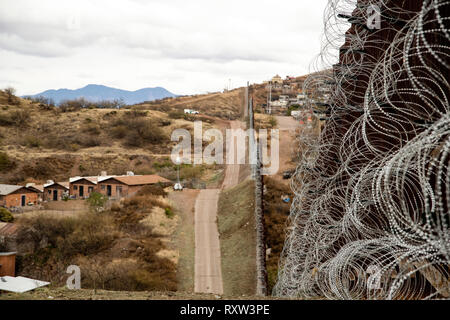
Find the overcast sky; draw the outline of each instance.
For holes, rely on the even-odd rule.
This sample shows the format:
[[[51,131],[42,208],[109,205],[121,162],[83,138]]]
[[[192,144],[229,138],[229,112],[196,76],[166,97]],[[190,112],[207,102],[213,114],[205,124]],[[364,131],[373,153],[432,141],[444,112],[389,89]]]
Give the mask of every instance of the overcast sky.
[[[69,88],[74,89],[90,84],[100,84],[128,90],[135,90],[146,87],[161,86],[176,94],[189,94],[223,90],[231,78],[231,87],[239,87],[249,82],[261,82],[276,74],[296,76],[306,74],[310,63],[320,50],[320,37],[323,30],[323,13],[327,0],[281,0],[277,1],[255,0],[104,0],[0,0],[0,88],[13,85],[19,95],[33,94],[49,89]]]

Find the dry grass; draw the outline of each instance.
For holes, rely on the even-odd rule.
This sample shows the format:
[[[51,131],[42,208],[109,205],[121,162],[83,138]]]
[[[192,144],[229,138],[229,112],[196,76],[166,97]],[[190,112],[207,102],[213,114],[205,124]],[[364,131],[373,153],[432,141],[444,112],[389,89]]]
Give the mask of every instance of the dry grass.
[[[146,106],[136,106],[129,109],[81,109],[71,112],[62,112],[57,108],[42,108],[39,103],[33,103],[28,100],[20,99],[20,106],[8,105],[8,100],[4,93],[0,91],[0,122],[4,120],[6,125],[0,127],[0,179],[2,183],[20,184],[27,182],[43,183],[46,179],[65,180],[70,176],[81,175],[96,175],[105,169],[109,174],[122,174],[130,170],[138,174],[157,174],[159,169],[152,165],[162,156],[168,157],[173,147],[177,142],[170,142],[171,133],[176,129],[183,128],[193,134],[193,122],[183,119],[170,119],[168,113],[155,110],[140,110]],[[203,131],[215,127],[214,120],[204,118]],[[198,169],[186,169],[185,175],[195,176]],[[175,170],[168,174],[174,177]]]
[[[220,237],[222,264],[222,272],[224,287],[224,293],[227,295],[251,295],[255,293],[256,285],[256,240],[254,210],[254,184],[252,180],[247,180],[232,188],[223,191],[220,195],[218,206],[218,225]]]
[[[229,119],[233,120],[239,118],[242,114],[242,108],[244,100],[244,89],[236,89],[231,91],[223,93],[213,93],[209,94],[188,96],[169,99],[160,100],[148,103],[143,103],[137,107],[144,109],[157,110],[165,112],[171,112],[173,119],[179,118],[184,109],[193,109],[208,115],[224,119]]]
[[[148,194],[144,194],[127,199],[123,203],[113,205],[110,210],[99,213],[86,212],[61,215],[45,213],[24,215],[19,218],[18,249],[25,255],[18,257],[18,274],[49,281],[55,286],[62,285],[66,277],[65,270],[69,264],[79,265],[82,271],[82,284],[84,288],[139,291],[144,290],[177,290],[176,269],[178,252],[171,247],[169,241],[176,228],[178,217],[168,218],[163,210],[171,207],[165,197]]]
[[[277,280],[278,270],[278,264],[285,240],[285,235],[286,221],[289,215],[291,203],[284,203],[280,197],[287,195],[292,199],[293,195],[290,187],[266,176],[264,178],[264,182],[266,189],[264,196],[264,215],[265,221],[266,247],[270,249],[271,254],[267,257],[266,266],[268,274],[268,288],[270,292]]]

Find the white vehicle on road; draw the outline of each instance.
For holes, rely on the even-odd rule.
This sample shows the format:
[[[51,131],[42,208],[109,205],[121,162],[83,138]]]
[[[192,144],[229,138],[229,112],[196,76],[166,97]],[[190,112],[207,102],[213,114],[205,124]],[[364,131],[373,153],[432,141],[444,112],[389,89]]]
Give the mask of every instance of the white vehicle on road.
[[[199,112],[195,110],[189,109],[184,109],[184,113],[187,114],[199,114]]]

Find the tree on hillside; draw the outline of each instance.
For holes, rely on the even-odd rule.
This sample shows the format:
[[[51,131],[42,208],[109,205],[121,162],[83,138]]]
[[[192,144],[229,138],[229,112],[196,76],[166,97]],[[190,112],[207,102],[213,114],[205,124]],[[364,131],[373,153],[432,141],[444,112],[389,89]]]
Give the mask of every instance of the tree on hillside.
[[[8,87],[3,90],[6,94],[8,99],[8,103],[13,105],[20,104],[20,100],[15,96],[16,91],[15,88],[11,87]]]

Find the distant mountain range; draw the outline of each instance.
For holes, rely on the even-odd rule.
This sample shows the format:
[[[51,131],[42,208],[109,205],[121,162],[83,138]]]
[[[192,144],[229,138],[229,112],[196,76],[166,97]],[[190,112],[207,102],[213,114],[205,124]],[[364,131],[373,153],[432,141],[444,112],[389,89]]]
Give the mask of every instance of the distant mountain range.
[[[161,87],[145,88],[134,91],[130,91],[113,88],[101,85],[90,84],[82,88],[74,90],[67,89],[49,90],[34,95],[30,95],[26,97],[38,97],[40,96],[52,99],[58,105],[65,100],[71,100],[83,97],[84,98],[89,101],[95,102],[109,100],[109,101],[122,99],[124,103],[130,105],[144,102],[145,101],[151,101],[168,97],[175,97],[178,96]]]

